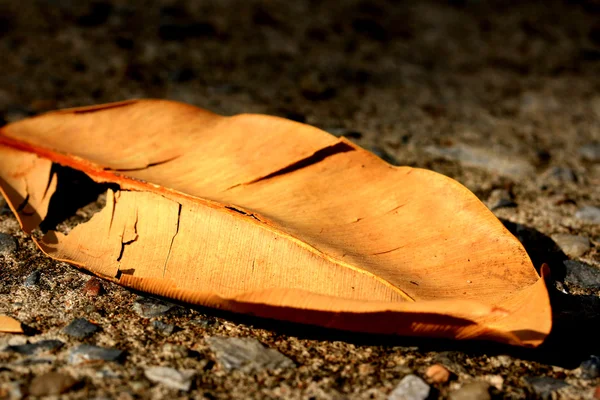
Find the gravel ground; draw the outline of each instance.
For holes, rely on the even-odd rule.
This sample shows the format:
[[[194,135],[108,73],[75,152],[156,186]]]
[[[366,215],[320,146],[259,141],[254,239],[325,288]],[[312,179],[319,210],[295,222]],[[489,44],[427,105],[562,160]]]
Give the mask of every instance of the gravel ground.
[[[430,168],[459,180],[486,203],[526,247],[536,266],[549,262],[556,282],[551,290],[555,327],[546,344],[533,351],[485,343],[363,336],[271,322],[159,302],[92,277],[68,265],[50,260],[38,251],[0,199],[0,313],[16,317],[28,327],[26,335],[0,334],[0,399],[55,395],[70,399],[199,398],[380,399],[593,398],[600,398],[600,353],[598,330],[600,299],[600,3],[593,1],[514,2],[457,0],[443,2],[341,1],[150,1],[0,0],[0,124],[52,109],[144,97],[167,98],[191,103],[223,114],[255,112],[277,115],[305,122],[350,138],[393,164]],[[62,227],[66,230],[102,206],[102,199],[83,208]]]

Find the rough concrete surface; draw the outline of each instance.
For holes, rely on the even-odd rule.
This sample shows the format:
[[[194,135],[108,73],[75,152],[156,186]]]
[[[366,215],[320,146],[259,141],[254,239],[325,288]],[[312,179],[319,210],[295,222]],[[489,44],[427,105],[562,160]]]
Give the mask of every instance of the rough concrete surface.
[[[487,204],[526,247],[536,267],[549,262],[556,282],[551,292],[555,326],[546,344],[532,351],[485,343],[370,337],[283,324],[178,305],[168,308],[115,285],[98,281],[76,268],[46,258],[20,230],[17,222],[0,199],[0,313],[15,317],[27,325],[26,335],[0,334],[0,398],[22,398],[48,394],[69,399],[202,398],[385,399],[392,393],[411,393],[420,397],[427,390],[393,390],[410,373],[430,384],[429,398],[600,398],[599,356],[600,264],[600,45],[600,3],[593,1],[510,2],[475,0],[404,2],[382,1],[244,1],[240,0],[168,1],[0,0],[0,123],[6,123],[52,109],[144,97],[168,98],[190,103],[224,114],[259,112],[303,121],[355,141],[392,163],[432,169],[459,180]],[[292,361],[280,369],[224,368],[220,356],[236,366],[235,354],[215,355],[207,337],[251,338],[224,349],[249,343],[262,360],[275,350]],[[436,363],[452,372],[448,381],[431,382],[424,372]],[[67,230],[103,204],[98,201],[81,210],[61,228]],[[79,317],[99,328],[81,321],[65,332],[65,328]]]

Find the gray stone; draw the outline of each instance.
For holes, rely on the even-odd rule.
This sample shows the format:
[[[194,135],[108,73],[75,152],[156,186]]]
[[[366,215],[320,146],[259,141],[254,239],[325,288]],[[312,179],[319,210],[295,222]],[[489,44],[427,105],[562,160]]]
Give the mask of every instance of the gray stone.
[[[587,289],[600,289],[600,269],[594,267],[579,261],[567,260],[563,262],[565,269],[565,277],[564,282]]]
[[[535,169],[531,163],[524,159],[520,159],[515,155],[502,154],[486,149],[473,147],[462,144],[458,144],[450,147],[430,146],[425,149],[430,154],[454,161],[457,161],[464,165],[481,168],[493,173],[504,176],[515,178],[525,178],[535,175]]]
[[[580,147],[579,152],[582,159],[593,162],[600,162],[600,142],[592,142]]]
[[[93,324],[84,318],[76,318],[67,326],[63,330],[63,332],[70,336],[80,339],[82,339],[90,336],[99,330],[99,328],[97,325]]]
[[[16,252],[17,248],[17,243],[14,237],[10,235],[4,233],[0,233],[0,255],[7,256],[8,256]]]
[[[588,251],[590,250],[591,244],[588,238],[586,237],[568,234],[556,234],[551,236],[551,237],[564,253],[568,256],[574,258],[580,257]]]
[[[551,398],[553,392],[560,389],[568,386],[567,382],[553,378],[545,376],[538,377],[529,377],[525,378],[525,382],[530,385],[534,392],[539,396],[545,399],[547,398]]]
[[[8,345],[3,351],[14,352],[25,355],[33,355],[48,352],[52,352],[60,348],[65,344],[59,340],[42,340],[37,342],[18,345]]]
[[[121,378],[121,374],[120,374],[109,368],[105,367],[103,367],[103,368],[97,371],[95,375],[100,378],[105,379],[114,379]]]
[[[168,387],[184,391],[190,391],[192,384],[192,378],[196,375],[196,371],[192,370],[185,370],[179,371],[175,369],[167,367],[156,366],[146,368],[144,371],[146,378],[153,382],[163,384]]]
[[[196,318],[198,319],[191,320],[190,323],[191,323],[205,329],[211,326],[218,326],[218,322],[216,321],[200,318]]]
[[[430,386],[420,378],[413,374],[409,374],[402,379],[389,395],[387,399],[390,400],[424,400],[430,395]]]
[[[294,362],[276,350],[264,347],[259,341],[253,338],[218,337],[216,336],[206,338],[207,343],[224,369],[229,370],[239,369],[245,372],[264,369],[290,368],[295,366]]]
[[[164,302],[156,299],[143,297],[138,297],[134,303],[133,309],[136,313],[142,317],[146,318],[150,318],[160,316],[165,314],[170,311],[173,307],[173,305]]]
[[[448,397],[449,400],[490,400],[491,396],[489,392],[490,384],[486,382],[480,381],[473,381],[465,384],[458,389],[450,393]]]
[[[583,378],[588,379],[594,379],[600,377],[600,357],[593,355],[588,359],[581,363],[580,367]]]
[[[514,201],[507,199],[500,199],[498,202],[491,207],[491,210],[494,211],[498,209],[505,208],[511,208],[519,206]]]
[[[439,353],[434,356],[434,361],[442,365],[450,371],[456,375],[468,374],[467,369],[462,365],[461,354],[455,351],[444,351]]]
[[[124,354],[124,352],[120,350],[112,348],[107,348],[91,345],[84,344],[76,347],[70,351],[68,359],[69,363],[74,364],[78,364],[86,362],[103,361],[119,361]]]
[[[164,336],[168,336],[172,334],[173,333],[175,329],[175,325],[162,322],[163,321],[156,320],[152,322],[152,325],[157,332]]]
[[[546,181],[553,181],[558,183],[573,182],[577,182],[577,177],[575,173],[572,169],[568,167],[558,166],[553,166],[544,172],[543,177]]]
[[[512,197],[508,191],[504,189],[496,189],[491,192],[487,202],[488,207],[493,211],[501,208],[512,207],[516,207],[517,205],[512,199]]]
[[[29,387],[29,393],[34,396],[41,396],[58,395],[66,392],[73,388],[79,381],[69,375],[56,372],[50,372],[38,376],[33,379]]]
[[[584,206],[579,209],[575,214],[576,218],[586,222],[596,224],[600,224],[600,208],[593,206]]]
[[[186,346],[169,343],[165,343],[162,347],[162,354],[165,359],[179,359],[187,357],[189,354],[189,350]]]
[[[30,288],[37,286],[41,277],[41,271],[39,270],[34,270],[27,276],[24,282],[24,286]]]
[[[430,146],[425,149],[430,154],[450,160],[457,161],[466,166],[481,168],[489,172],[496,174],[513,178],[525,178],[535,175],[535,168],[526,160],[518,158],[514,155],[504,154],[498,154],[497,152],[486,149],[468,146],[463,144],[459,144],[451,147]]]

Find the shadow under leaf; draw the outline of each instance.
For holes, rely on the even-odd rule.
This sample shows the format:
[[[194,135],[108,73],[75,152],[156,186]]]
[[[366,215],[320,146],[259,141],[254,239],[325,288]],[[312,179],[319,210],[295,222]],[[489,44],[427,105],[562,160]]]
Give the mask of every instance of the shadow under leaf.
[[[72,222],[77,224],[87,221],[94,213],[88,213],[87,217],[78,214],[79,210],[88,205],[97,202],[100,195],[106,192],[109,188],[115,190],[119,189],[119,185],[106,183],[100,184],[95,182],[84,173],[58,164],[52,164],[51,174],[57,176],[57,184],[56,189],[50,200],[47,214],[44,220],[39,225],[40,229],[44,232],[57,229],[60,224],[68,220],[75,218]],[[103,205],[99,205],[97,211],[103,207]]]

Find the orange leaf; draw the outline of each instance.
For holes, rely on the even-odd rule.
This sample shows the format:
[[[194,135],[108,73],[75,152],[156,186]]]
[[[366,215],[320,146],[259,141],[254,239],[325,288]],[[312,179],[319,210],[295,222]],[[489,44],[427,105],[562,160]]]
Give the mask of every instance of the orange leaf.
[[[452,179],[428,170],[392,166],[352,143],[303,124],[264,115],[221,116],[187,105],[167,101],[141,100],[53,112],[5,126],[0,134],[0,188],[26,232],[32,232],[52,211],[50,204],[61,178],[51,170],[54,162],[83,172],[93,180],[119,185],[108,190],[106,206],[88,221],[73,228],[68,235],[50,230],[36,243],[47,255],[79,266],[128,287],[194,304],[266,317],[361,332],[441,337],[489,339],[519,345],[539,345],[551,329],[551,314],[547,290],[521,244],[471,192]]]
[[[7,333],[24,333],[21,323],[17,320],[11,317],[4,315],[0,315],[0,332]]]

